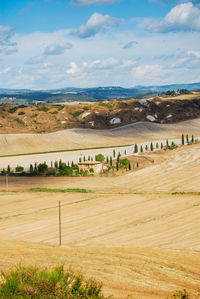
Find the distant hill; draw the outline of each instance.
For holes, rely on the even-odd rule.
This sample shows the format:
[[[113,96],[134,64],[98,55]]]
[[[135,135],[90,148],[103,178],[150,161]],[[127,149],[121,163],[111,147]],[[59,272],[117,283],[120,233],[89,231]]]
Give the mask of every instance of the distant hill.
[[[159,86],[138,86],[131,88],[126,88],[115,86],[102,87],[90,88],[80,88],[72,87],[64,88],[53,90],[42,90],[16,89],[8,89],[0,88],[0,105],[7,103],[10,103],[14,105],[31,104],[37,104],[41,102],[48,103],[59,103],[64,102],[69,100],[86,102],[89,101],[95,102],[101,100],[109,100],[116,99],[121,100],[133,98],[141,99],[142,98],[159,95],[164,92],[171,90],[178,91],[176,90],[184,89],[190,91],[196,90],[200,90],[200,83],[193,83],[189,84],[175,84]]]

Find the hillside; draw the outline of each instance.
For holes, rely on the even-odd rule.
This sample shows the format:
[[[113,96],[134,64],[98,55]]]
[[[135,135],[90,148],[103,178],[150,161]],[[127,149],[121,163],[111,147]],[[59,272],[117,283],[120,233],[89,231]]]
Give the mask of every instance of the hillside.
[[[199,248],[200,225],[199,216],[200,209],[199,194],[200,180],[199,156],[200,144],[183,146],[172,151],[160,151],[151,153],[146,156],[156,161],[152,164],[140,170],[125,173],[119,176],[107,177],[30,177],[9,177],[9,192],[5,192],[5,177],[0,177],[0,221],[1,229],[0,234],[1,242],[0,247],[1,269],[8,269],[17,264],[38,264],[46,267],[64,264],[66,268],[70,266],[102,281],[104,286],[103,290],[106,295],[113,294],[115,299],[136,298],[155,299],[167,298],[178,289],[185,289],[192,294],[197,294],[200,284],[199,269],[200,265]],[[28,188],[80,188],[93,189],[94,193],[33,192],[28,189]],[[61,200],[62,230],[62,247],[58,247],[58,200]]]
[[[107,102],[85,103],[67,102],[63,104],[59,104],[30,106],[13,106],[9,104],[6,104],[0,107],[0,133],[44,133],[53,132],[65,129],[76,128],[109,129],[135,123],[143,121],[147,121],[151,123],[170,124],[179,122],[184,120],[188,120],[200,117],[200,94],[193,94],[169,98],[163,98],[157,97],[146,100],[138,100],[134,99],[125,101],[118,101],[114,100]]]

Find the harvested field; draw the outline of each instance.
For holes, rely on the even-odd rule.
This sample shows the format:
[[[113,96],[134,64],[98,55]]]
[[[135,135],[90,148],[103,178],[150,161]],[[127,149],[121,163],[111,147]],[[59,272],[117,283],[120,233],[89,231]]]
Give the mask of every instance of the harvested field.
[[[33,263],[49,266],[53,266],[58,263],[64,263],[86,272],[88,276],[92,275],[104,282],[104,289],[106,294],[114,294],[118,298],[145,298],[166,298],[176,290],[185,288],[194,294],[200,286],[200,278],[199,274],[200,264],[200,192],[200,166],[200,144],[164,151],[158,151],[145,156],[155,160],[154,164],[140,170],[114,177],[86,177],[72,178],[68,177],[48,178],[42,177],[36,178],[11,177],[9,181],[9,192],[5,192],[5,178],[0,176],[0,223],[1,227],[0,236],[1,241],[0,248],[1,268],[7,268],[21,261],[26,264]],[[28,191],[29,188],[77,188],[92,189],[94,193],[32,192]],[[61,200],[62,218],[62,248],[58,248],[58,200]]]
[[[196,119],[177,123],[179,124],[162,124],[147,122],[140,122],[113,129],[106,130],[84,129],[70,129],[47,134],[0,134],[0,155],[17,154],[39,152],[60,150],[80,148],[84,148],[102,146],[113,146],[137,143],[155,140],[160,140],[168,138],[170,139],[175,138],[180,138],[182,133],[199,136],[200,128],[200,119]]]

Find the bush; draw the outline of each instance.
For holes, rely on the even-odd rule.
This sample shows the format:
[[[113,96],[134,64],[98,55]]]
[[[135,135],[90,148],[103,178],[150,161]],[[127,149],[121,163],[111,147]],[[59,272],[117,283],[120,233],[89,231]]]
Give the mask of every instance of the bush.
[[[26,113],[22,111],[21,111],[17,114],[20,115],[24,115]]]
[[[83,113],[82,109],[81,111],[76,110],[78,111],[70,112],[70,113],[73,117],[77,117]]]
[[[83,276],[79,274],[78,275],[73,272],[69,270],[65,272],[63,266],[56,267],[52,270],[44,269],[40,269],[36,267],[30,266],[23,267],[21,266],[13,270],[8,272],[9,273],[2,272],[2,275],[4,282],[0,284],[0,298],[14,299],[24,298],[39,299],[50,298],[54,298],[58,299],[65,298],[73,299],[78,298],[87,299],[91,298],[96,299],[101,299],[105,298],[102,293],[102,284],[92,279],[85,280]]]

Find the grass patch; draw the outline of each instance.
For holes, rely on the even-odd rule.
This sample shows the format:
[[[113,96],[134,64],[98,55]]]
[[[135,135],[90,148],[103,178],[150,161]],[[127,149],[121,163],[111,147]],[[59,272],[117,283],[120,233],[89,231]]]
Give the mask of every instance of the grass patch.
[[[52,298],[59,299],[63,298],[76,299],[78,298],[83,299],[102,299],[106,298],[102,293],[102,284],[93,279],[85,279],[82,274],[77,274],[70,270],[65,271],[63,266],[56,267],[52,269],[40,269],[35,266],[19,266],[13,270],[6,272],[2,272],[2,277],[4,281],[0,285],[0,298],[16,299],[25,298],[39,299]]]
[[[13,119],[19,124],[23,126],[26,124],[21,120],[22,119],[17,118]]]
[[[70,114],[75,118],[82,114],[83,112],[83,110],[76,110],[78,111],[70,112]]]
[[[64,150],[56,150],[52,151],[38,152],[28,153],[16,154],[4,155],[0,155],[0,157],[13,157],[29,155],[34,155],[43,154],[54,153],[65,152],[82,151],[97,149],[118,148],[131,146],[134,144],[128,144],[126,145],[118,145],[97,147],[83,148],[70,149]],[[56,126],[55,128],[57,128]]]
[[[48,188],[30,188],[32,189],[28,189],[28,191],[35,192],[70,192],[85,193],[90,193],[95,191],[92,190],[83,189],[79,189],[77,188],[73,189],[67,188],[69,189],[64,189]]]

